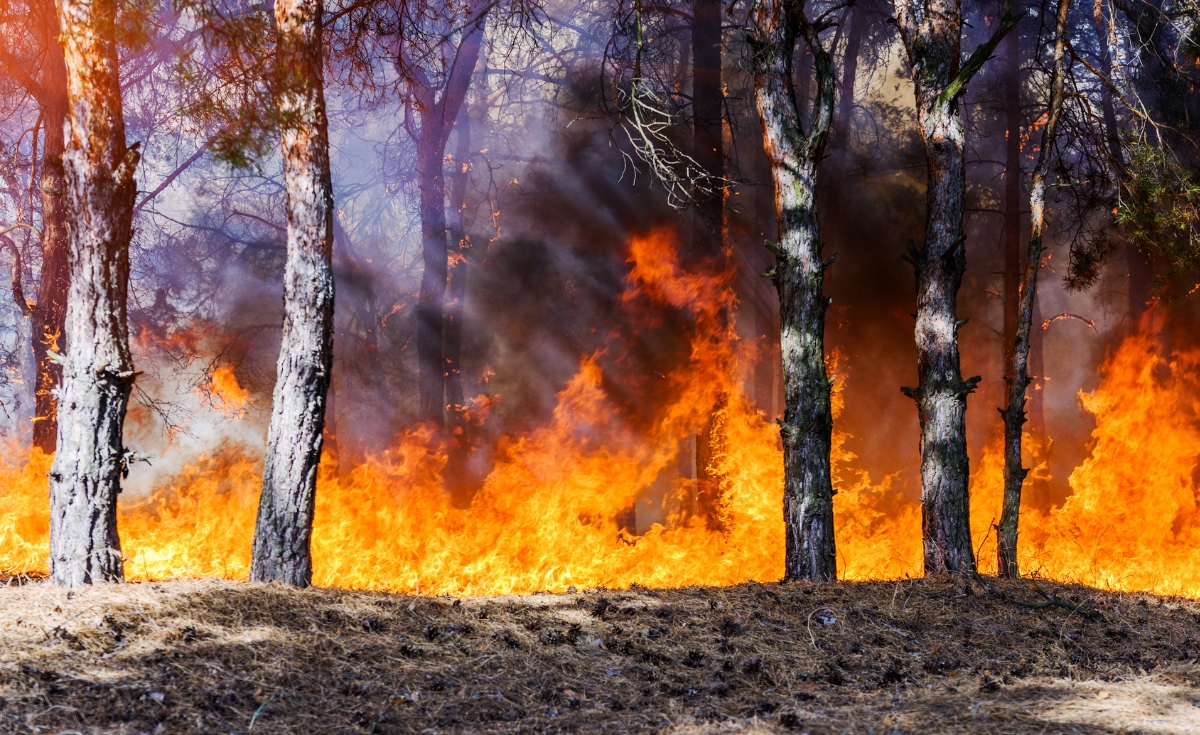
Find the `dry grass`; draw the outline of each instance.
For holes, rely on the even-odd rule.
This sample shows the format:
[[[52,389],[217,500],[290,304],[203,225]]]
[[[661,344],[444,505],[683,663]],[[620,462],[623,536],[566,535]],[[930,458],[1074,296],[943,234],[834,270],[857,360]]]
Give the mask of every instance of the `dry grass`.
[[[126,585],[68,591],[36,583],[0,589],[0,732],[177,733],[605,732],[738,733],[818,732],[1059,733],[1199,733],[1200,725],[1200,602],[1054,586],[1058,594],[1103,611],[1104,622],[1089,622],[1063,609],[1029,610],[987,596],[976,582],[944,579],[901,583],[750,585],[717,589],[601,591],[515,598],[454,600],[327,589],[298,590],[218,581]],[[1024,585],[991,582],[1013,596],[1035,599]]]

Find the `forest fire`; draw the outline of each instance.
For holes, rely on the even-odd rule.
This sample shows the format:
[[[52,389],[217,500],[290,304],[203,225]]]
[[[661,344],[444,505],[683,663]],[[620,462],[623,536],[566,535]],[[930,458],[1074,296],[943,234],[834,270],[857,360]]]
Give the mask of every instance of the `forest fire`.
[[[324,465],[319,479],[313,538],[315,584],[433,594],[490,595],[596,587],[723,585],[782,577],[782,470],[777,427],[747,401],[735,379],[737,360],[751,360],[722,315],[736,306],[726,275],[684,273],[668,233],[660,231],[630,240],[630,269],[622,299],[627,308],[672,307],[685,311],[692,323],[690,359],[665,379],[670,399],[655,426],[640,436],[627,427],[606,393],[598,355],[588,357],[558,397],[552,420],[527,435],[504,438],[497,460],[468,508],[455,507],[441,485],[447,459],[426,428],[404,432],[390,449],[339,475]],[[1069,478],[1073,494],[1054,510],[1024,509],[1021,567],[1044,577],[1114,589],[1200,596],[1200,525],[1193,478],[1200,441],[1195,419],[1197,349],[1167,356],[1152,329],[1128,337],[1104,364],[1101,387],[1080,399],[1096,421],[1090,456]],[[131,579],[248,578],[262,459],[228,444],[201,458],[146,498],[123,497],[118,514],[127,574]],[[835,434],[835,510],[839,578],[859,580],[918,576],[921,562],[919,504],[856,470],[842,434]],[[48,531],[45,475],[51,459],[37,450],[25,461],[4,460],[0,514],[0,570],[45,573]],[[691,505],[695,482],[675,471],[681,438],[700,432],[723,394],[725,453],[714,458],[714,473],[721,478],[725,528],[711,530]],[[989,447],[972,476],[972,525],[982,571],[994,570],[994,523],[999,513],[1001,461],[997,447]],[[241,408],[249,398],[228,369],[216,370],[212,387],[224,410]],[[631,508],[652,501],[661,520],[638,533],[627,520]],[[836,354],[829,367],[835,376],[843,371]],[[845,397],[835,388],[835,416]]]
[[[230,0],[134,3],[16,0],[0,4],[0,602],[0,732],[249,732],[735,732],[1199,730],[1200,444],[1200,6],[1127,3],[800,2],[481,0]]]

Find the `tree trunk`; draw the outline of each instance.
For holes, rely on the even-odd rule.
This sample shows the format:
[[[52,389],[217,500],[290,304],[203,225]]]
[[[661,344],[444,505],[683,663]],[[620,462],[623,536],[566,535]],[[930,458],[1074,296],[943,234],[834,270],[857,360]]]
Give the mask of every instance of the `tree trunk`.
[[[1110,156],[1118,163],[1123,165],[1124,158],[1113,96],[1107,85],[1100,84],[1100,92],[1105,131]],[[1097,35],[1100,69],[1107,79],[1112,79],[1112,61],[1108,21],[1103,12],[1103,3],[1096,2],[1093,8],[1093,23]]]
[[[909,393],[917,401],[921,431],[922,518],[925,573],[975,570],[970,534],[968,485],[969,471],[965,429],[966,398],[978,382],[962,380],[957,334],[961,324],[956,315],[956,298],[966,266],[963,227],[964,192],[964,131],[956,110],[950,104],[937,104],[936,97],[944,86],[917,85],[919,120],[928,168],[926,240],[923,250],[911,252],[916,274],[917,311],[915,332],[918,357],[919,387]],[[958,61],[957,32],[951,52]],[[933,63],[950,66],[945,57]]]
[[[446,486],[457,504],[464,507],[469,503],[469,479],[467,475],[467,461],[470,449],[470,441],[461,371],[462,333],[468,271],[467,255],[470,245],[465,232],[464,213],[467,186],[469,182],[470,140],[470,122],[467,105],[460,108],[454,128],[457,138],[452,166],[449,212],[449,232],[452,249],[449,260],[449,293],[445,304],[444,339],[443,345],[446,371],[445,398],[450,444],[446,475]]]
[[[696,437],[696,511],[710,531],[724,531],[729,527],[723,486],[725,477],[716,468],[715,461],[727,451],[727,438],[725,428],[725,415],[728,404],[728,397],[723,391],[718,396],[701,430]]]
[[[306,586],[312,582],[311,542],[317,470],[321,453],[327,394],[331,379],[334,295],[332,266],[333,224],[333,198],[328,147],[327,122],[323,90],[321,0],[277,0],[275,7],[277,42],[277,91],[287,213],[287,258],[284,277],[284,319],[253,549],[251,579]]]
[[[50,572],[53,583],[69,587],[123,579],[123,565],[116,525],[117,496],[127,459],[121,437],[128,399],[135,376],[129,349],[126,317],[129,271],[129,245],[136,184],[133,176],[139,159],[138,145],[126,146],[117,54],[115,0],[63,0],[58,7],[69,110],[67,139],[63,156],[70,287],[65,317],[66,331],[70,336],[63,372],[56,453],[50,474]]]
[[[1128,317],[1126,327],[1130,331],[1136,330],[1151,298],[1152,286],[1152,271],[1147,257],[1131,242],[1124,238],[1125,262],[1128,273],[1127,279]],[[1124,168],[1125,158],[1112,92],[1106,85],[1100,84],[1101,104],[1109,155],[1118,167]],[[1093,22],[1097,35],[1099,50],[1099,64],[1101,73],[1111,80],[1113,68],[1108,20],[1105,16],[1102,3],[1095,3],[1093,9]]]
[[[1020,59],[1019,34],[1013,32],[1005,39],[1004,75],[1004,101],[1006,124],[1006,154],[1004,174],[1004,220],[1003,353],[1002,357],[1005,368],[1004,379],[1006,387],[1012,383],[1012,350],[1016,341],[1023,259],[1020,246],[1021,200],[1021,138]]]
[[[980,379],[962,380],[957,337],[961,324],[956,315],[956,298],[966,267],[963,222],[965,191],[965,134],[957,103],[970,80],[1016,21],[1006,9],[998,31],[960,66],[962,22],[960,0],[899,0],[896,4],[897,22],[908,56],[916,93],[917,121],[927,163],[927,218],[924,248],[911,247],[908,258],[915,268],[917,300],[915,334],[918,359],[919,387],[901,389],[917,403],[921,432],[922,518],[925,573],[975,571],[975,561],[970,537],[968,484],[969,472],[965,425],[966,399]]]
[[[43,120],[43,147],[40,175],[42,222],[40,285],[36,305],[33,310],[33,334],[32,347],[35,366],[33,444],[47,454],[54,452],[57,438],[57,390],[62,380],[62,366],[49,357],[49,352],[62,352],[66,347],[63,333],[68,291],[68,240],[63,197],[66,190],[62,159],[65,143],[63,131],[68,109],[66,69],[61,47],[58,42],[59,24],[52,2],[40,0],[36,6],[42,32],[44,53],[39,105]]]
[[[447,140],[466,95],[481,50],[487,11],[472,4],[469,15],[473,24],[464,29],[441,98],[435,101],[437,89],[426,85],[415,91],[422,125],[417,139],[417,168],[422,239],[423,271],[417,310],[417,340],[419,371],[419,417],[439,429],[445,426],[447,372],[444,350],[444,321],[443,314],[448,272],[448,253],[444,171],[443,162]]]
[[[693,73],[693,140],[694,158],[707,177],[709,191],[696,190],[693,218],[693,251],[697,258],[725,261],[725,156],[723,143],[722,32],[722,10],[720,0],[693,0],[692,47]],[[726,524],[721,476],[714,468],[714,459],[724,452],[724,412],[728,397],[721,394],[697,437],[696,448],[697,489],[696,510],[711,530],[723,530]]]
[[[445,143],[438,130],[422,131],[417,151],[417,172],[419,179],[419,211],[421,224],[423,269],[417,311],[417,343],[419,366],[419,417],[438,428],[444,426],[445,406],[445,366],[443,350],[443,311],[448,269],[443,160]]]
[[[1007,406],[1011,384],[1014,379],[1012,351],[1017,339],[1024,260],[1020,243],[1022,199],[1021,192],[1021,70],[1020,35],[1012,32],[1005,40],[1005,94],[1006,142],[1004,221],[1004,270],[1002,360],[1004,367],[1004,389],[1001,401]],[[1029,368],[1031,384],[1039,384],[1029,397],[1030,434],[1036,444],[1046,447],[1045,428],[1042,409],[1044,396],[1040,379],[1044,364],[1042,357],[1042,331],[1037,317],[1040,312],[1035,299],[1032,327],[1029,338]],[[1045,503],[1050,489],[1044,479],[1035,483],[1030,494],[1032,502]],[[1004,416],[1004,409],[1000,407],[999,412]]]
[[[1045,415],[1045,366],[1044,353],[1045,331],[1042,327],[1043,318],[1040,301],[1035,290],[1030,337],[1030,347],[1028,363],[1031,391],[1027,391],[1027,398],[1029,434],[1035,445],[1041,449],[1038,456],[1048,464],[1053,446],[1047,434]],[[1048,509],[1051,505],[1049,477],[1044,473],[1033,476],[1027,489],[1029,504],[1041,508]]]
[[[701,257],[719,255],[724,249],[724,233],[725,173],[723,139],[723,117],[721,4],[720,0],[694,0],[692,34],[693,72],[693,144],[695,160],[709,177],[713,188],[711,192],[697,191],[695,195],[695,210],[693,220],[693,246]]]
[[[449,207],[449,232],[453,250],[449,259],[449,292],[445,308],[445,324],[444,345],[446,369],[446,402],[450,409],[449,423],[453,429],[461,425],[464,396],[461,374],[462,323],[467,283],[468,265],[466,257],[469,245],[465,231],[464,212],[467,186],[469,182],[470,136],[470,121],[465,106],[460,111],[455,127],[457,140],[454,156]]]
[[[41,241],[42,261],[37,303],[33,311],[33,333],[32,348],[35,365],[33,444],[48,454],[55,450],[58,424],[58,403],[57,390],[62,381],[62,366],[49,357],[50,352],[61,352],[66,348],[64,330],[69,282],[68,257],[68,237],[61,194],[65,188],[62,167],[64,110],[53,115],[43,112],[46,120],[45,149],[41,171],[40,184],[42,191],[42,236]],[[51,122],[57,116],[58,123]]]
[[[864,7],[855,4],[846,10],[850,15],[850,25],[844,57],[840,100],[831,142],[831,164],[826,169],[832,176],[829,182],[825,209],[826,241],[836,245],[840,225],[842,189],[850,159],[849,138],[855,102],[855,87],[862,40],[867,24],[867,13]]]
[[[758,313],[760,325],[759,334],[764,343],[764,350],[756,363],[755,378],[755,394],[757,407],[765,412],[770,421],[780,418],[778,376],[781,360],[777,353],[780,331],[777,323],[778,309],[764,309]],[[771,164],[766,152],[764,143],[760,139],[755,147],[753,159],[754,183],[754,219],[758,235],[753,242],[754,248],[764,241],[778,241],[778,217]],[[764,301],[774,301],[771,297],[764,296]],[[761,137],[761,125],[758,131]],[[777,299],[777,291],[773,296]]]
[[[833,116],[834,74],[831,60],[795,0],[769,0],[754,6],[751,36],[756,101],[775,186],[780,237],[773,276],[779,293],[785,407],[781,430],[784,452],[785,579],[832,580],[836,573],[830,459],[832,423],[829,380],[824,365],[824,315],[829,302],[822,294],[823,272],[828,263],[822,261],[816,193],[818,163],[824,151]],[[805,136],[792,80],[793,54],[798,34],[803,33],[813,54],[817,88],[811,131]]]
[[[337,417],[337,396],[336,385],[331,376],[327,391],[327,397],[325,409],[325,418],[322,432],[323,436],[322,452],[324,460],[334,476],[340,479],[344,477],[343,470],[349,468],[343,467],[338,436]]]
[[[1015,340],[1006,370],[1011,376],[1007,406],[1002,412],[1005,425],[1005,483],[1002,515],[998,530],[998,568],[1000,576],[1019,577],[1017,551],[1019,514],[1023,481],[1028,472],[1021,464],[1022,428],[1025,421],[1025,394],[1030,381],[1028,366],[1032,320],[1045,218],[1044,207],[1046,180],[1052,157],[1056,131],[1065,96],[1064,37],[1070,0],[1060,0],[1057,11],[1051,92],[1046,125],[1043,130],[1038,160],[1032,175],[1031,203],[1031,235],[1022,267],[1020,289],[1020,306]]]

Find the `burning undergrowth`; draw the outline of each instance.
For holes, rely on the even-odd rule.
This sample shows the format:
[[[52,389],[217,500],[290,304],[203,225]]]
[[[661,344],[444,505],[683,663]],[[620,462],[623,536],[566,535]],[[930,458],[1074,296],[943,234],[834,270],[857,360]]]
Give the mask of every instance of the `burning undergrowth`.
[[[735,377],[750,355],[731,329],[734,296],[724,273],[685,271],[666,231],[631,239],[621,304],[649,326],[670,312],[686,327],[683,353],[672,370],[644,386],[623,380],[623,366],[644,377],[632,334],[616,332],[583,358],[542,425],[496,438],[472,496],[463,503],[444,487],[450,453],[427,427],[403,431],[388,449],[356,462],[326,463],[320,474],[313,541],[315,581],[319,585],[428,594],[510,594],[597,587],[724,585],[782,577],[782,470],[777,426],[744,395]],[[1021,568],[1045,577],[1109,588],[1200,596],[1200,522],[1193,476],[1200,452],[1195,371],[1200,351],[1168,352],[1152,328],[1129,337],[1105,362],[1101,387],[1081,398],[1096,420],[1091,457],[1070,477],[1074,495],[1054,509],[1025,508]],[[199,436],[193,457],[144,492],[126,492],[120,500],[119,525],[129,578],[140,580],[210,577],[247,578],[262,460],[245,413],[254,401],[225,362],[208,358],[185,392],[220,416],[225,432]],[[834,440],[835,518],[841,579],[892,579],[920,574],[920,507],[889,484],[858,471],[843,431]],[[12,452],[0,459],[0,571],[44,572],[48,539],[46,479],[49,457]],[[985,572],[992,562],[1001,483],[997,451],[989,451],[975,470],[972,505],[974,533]],[[719,432],[709,470],[719,483],[718,524],[697,509],[696,441]],[[653,420],[630,415],[627,396],[655,392]],[[473,405],[473,422],[486,423],[488,409],[503,397],[483,395]],[[844,378],[846,365],[836,352],[830,359],[830,373]],[[845,404],[839,379],[834,394],[835,413]]]
[[[1034,611],[997,599],[974,581],[944,578],[887,583],[744,585],[722,588],[604,590],[511,598],[459,599],[324,589],[299,590],[215,581],[107,586],[71,591],[38,584],[0,589],[0,731],[9,732],[413,732],[838,732],[1194,732],[1200,727],[1199,606],[1193,601],[1043,585],[1060,598],[1089,606],[1104,617],[1095,622],[1057,607]],[[1040,599],[1025,582],[989,582],[1015,599]]]

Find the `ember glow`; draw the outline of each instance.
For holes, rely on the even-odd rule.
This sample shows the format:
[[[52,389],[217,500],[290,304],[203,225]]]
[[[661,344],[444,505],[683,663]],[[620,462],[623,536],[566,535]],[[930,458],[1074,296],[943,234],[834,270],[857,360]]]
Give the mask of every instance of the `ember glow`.
[[[607,395],[600,353],[585,357],[573,379],[559,393],[551,420],[530,433],[502,440],[495,465],[467,508],[455,507],[441,480],[447,457],[423,427],[402,433],[388,450],[340,474],[325,466],[319,481],[313,542],[314,584],[430,594],[489,595],[595,587],[719,585],[780,579],[783,573],[782,468],[777,426],[745,397],[736,378],[739,363],[753,359],[733,332],[726,314],[737,306],[728,274],[684,272],[667,231],[632,238],[622,303],[631,310],[671,306],[690,318],[691,359],[664,380],[669,399],[653,427],[641,433],[631,430]],[[1151,327],[1125,340],[1105,361],[1100,388],[1079,398],[1096,420],[1088,459],[1069,477],[1073,495],[1048,513],[1028,507],[1022,519],[1021,566],[1028,573],[1105,588],[1200,596],[1200,524],[1193,477],[1200,446],[1196,422],[1198,350],[1166,355]],[[238,446],[222,445],[147,496],[122,498],[119,520],[127,577],[136,580],[205,577],[248,578],[262,457]],[[843,579],[888,579],[921,574],[920,510],[916,501],[856,470],[843,432],[834,441],[838,570]],[[9,451],[0,462],[0,571],[46,572],[48,535],[46,476],[51,458]],[[677,471],[681,441],[702,431],[713,409],[722,404],[725,451],[713,460],[724,490],[726,530],[713,530],[689,508],[695,482]],[[994,530],[1000,507],[1002,461],[997,443],[974,468],[973,529],[983,571],[994,570]],[[251,398],[227,367],[213,371],[210,392],[225,414],[237,416]],[[648,502],[662,519],[639,534],[623,519]],[[846,361],[836,353],[829,362],[832,375],[844,375]],[[834,395],[835,413],[845,401],[839,381]]]

